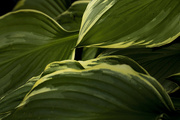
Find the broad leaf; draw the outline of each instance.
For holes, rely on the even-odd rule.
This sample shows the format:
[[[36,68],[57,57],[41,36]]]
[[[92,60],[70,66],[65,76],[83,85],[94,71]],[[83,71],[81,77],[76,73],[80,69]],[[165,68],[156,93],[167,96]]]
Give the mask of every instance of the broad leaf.
[[[180,34],[180,26],[179,22],[180,18],[180,1],[178,0],[103,0],[92,0],[88,6],[84,14],[83,18],[80,32],[77,46],[79,47],[84,46],[88,46],[110,48],[125,48],[131,46],[135,47],[139,46],[152,47],[158,47],[170,43],[176,39]]]
[[[71,0],[19,0],[19,1],[15,7],[14,10],[25,9],[32,9],[37,10],[43,12],[51,17],[55,18],[56,17],[60,14],[64,12],[64,11],[68,9],[71,4]]]
[[[72,4],[69,9],[64,12],[61,14],[56,18],[55,18],[58,23],[64,28],[69,31],[79,31],[82,19],[83,14],[90,0],[79,0],[81,1],[77,1]]]
[[[40,12],[32,10],[26,10],[22,11],[11,12],[5,15],[0,18],[0,58],[0,97],[6,92],[17,88],[24,83],[29,79],[34,76],[36,76],[40,74],[47,64],[54,61],[68,59],[72,59],[73,49],[76,43],[77,39],[77,33],[71,33],[66,31],[57,23],[52,19],[46,15]],[[72,58],[69,57],[72,56]]]
[[[145,74],[149,75],[145,69],[144,69],[137,63],[133,60],[127,57],[119,55],[115,55],[117,56],[107,56],[98,58],[85,61],[79,61],[83,67],[87,69],[87,68],[91,68],[93,66],[97,66],[102,64],[102,67],[104,63],[111,65],[127,64],[128,65],[132,67],[135,71]]]
[[[180,44],[179,42],[177,43],[169,44],[169,45],[158,48],[152,48],[154,49],[148,48],[135,48],[117,49],[110,49],[104,52],[102,55],[123,55],[127,56],[131,58],[137,62],[144,68],[148,71],[150,75],[154,77],[165,86],[166,86],[170,85],[166,78],[173,74],[174,74],[180,71],[180,67],[177,66],[180,66]]]
[[[101,61],[101,64],[86,68],[84,68],[78,62],[74,61],[64,61],[59,63],[59,67],[57,62],[50,64],[45,71],[47,74],[42,75],[40,79],[36,82],[32,89],[26,96],[21,104],[17,107],[15,111],[2,120],[49,120],[47,119],[54,120],[115,120],[119,119],[126,120],[130,120],[134,119],[139,120],[155,120],[163,114],[174,111],[174,108],[170,99],[160,84],[153,78],[147,75],[134,71],[129,65],[125,64],[115,64],[113,65],[106,62]],[[51,68],[53,70],[49,72]]]
[[[0,99],[0,118],[2,118],[11,113],[11,111],[15,109],[21,102],[25,96],[31,89],[35,83],[40,77],[41,76],[36,76],[38,77],[33,77],[33,78],[27,81],[27,83],[26,83],[15,90],[4,96]]]

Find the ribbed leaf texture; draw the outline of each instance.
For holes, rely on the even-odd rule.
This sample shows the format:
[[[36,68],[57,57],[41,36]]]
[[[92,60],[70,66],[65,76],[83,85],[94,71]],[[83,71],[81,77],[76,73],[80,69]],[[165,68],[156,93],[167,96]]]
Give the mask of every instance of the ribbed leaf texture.
[[[130,61],[128,58],[120,56],[107,56],[109,57],[98,58],[97,60],[85,61],[85,63],[76,61],[70,61],[55,62],[48,65],[43,73],[37,82],[35,83],[33,87],[21,103],[15,110],[2,120],[50,120],[115,120],[119,119],[126,120],[130,120],[134,119],[139,120],[160,120],[162,115],[174,111],[174,108],[171,100],[165,91],[159,83],[155,79],[148,75],[134,70],[136,67],[141,68],[138,64],[133,61],[130,62],[134,63],[130,65],[122,61],[122,58]]]
[[[61,27],[57,22],[48,16],[41,12],[33,10],[22,10],[18,11],[12,12],[0,17],[0,57],[0,98],[7,92],[13,90],[17,88],[31,78],[31,77],[39,75],[43,70],[48,63],[55,61],[69,59],[74,59],[73,53],[76,42],[77,41],[78,33],[68,32]]]
[[[86,46],[96,47],[111,48],[115,48],[138,47],[158,47],[170,43],[176,39],[180,34],[180,26],[179,22],[180,18],[180,12],[179,14],[180,9],[179,4],[180,6],[180,0],[92,0],[88,6],[83,16],[79,38],[77,46],[79,47]]]

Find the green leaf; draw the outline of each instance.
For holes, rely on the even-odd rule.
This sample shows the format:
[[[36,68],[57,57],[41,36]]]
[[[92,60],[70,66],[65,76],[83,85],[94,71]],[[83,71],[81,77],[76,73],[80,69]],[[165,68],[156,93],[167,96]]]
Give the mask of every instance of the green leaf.
[[[104,63],[111,65],[126,64],[132,67],[135,71],[145,74],[149,75],[145,69],[143,68],[137,63],[133,60],[125,56],[118,55],[116,56],[110,56],[100,57],[98,58],[85,61],[79,61],[84,68],[92,68],[90,67],[95,66],[102,65],[102,67]]]
[[[54,61],[69,59],[73,59],[73,55],[74,47],[76,43],[78,34],[65,31],[59,24],[49,17],[43,13],[37,11],[31,10],[21,10],[19,11],[12,12],[0,17],[0,75],[0,97],[5,93],[13,90],[17,88],[24,83],[29,79],[34,76],[36,76],[40,74],[47,64]]]
[[[55,18],[58,23],[64,28],[69,31],[79,31],[82,19],[83,14],[90,0],[82,0],[78,1],[75,1],[70,7],[70,8],[61,14],[56,18]]]
[[[167,79],[172,81],[178,84],[179,85],[177,89],[176,88],[172,94],[170,94],[170,95],[176,109],[179,110],[180,113],[180,73],[175,73],[177,74],[172,75],[169,77]]]
[[[98,48],[83,48],[82,59],[83,60],[87,60],[95,58],[97,56]]]
[[[117,49],[110,49],[106,51],[102,54],[103,56],[108,55],[122,55],[127,56],[131,58],[141,65],[144,68],[148,71],[150,75],[156,78],[159,82],[163,84],[163,86],[170,85],[166,78],[173,74],[174,74],[180,71],[180,67],[176,67],[179,66],[180,66],[180,43],[174,43],[158,48],[135,48]]]
[[[0,118],[5,116],[7,115],[19,105],[25,96],[31,89],[35,83],[40,77],[41,76],[36,76],[38,77],[34,77],[27,81],[27,83],[26,83],[15,90],[4,96],[0,99]]]
[[[120,120],[118,119],[127,120],[155,120],[163,114],[174,111],[174,108],[172,102],[167,94],[160,84],[153,78],[147,75],[134,71],[129,65],[125,64],[112,64],[115,62],[105,62],[97,60],[97,62],[101,62],[101,64],[85,68],[81,66],[82,62],[78,63],[77,61],[65,61],[52,63],[46,68],[45,72],[50,74],[43,74],[39,80],[35,84],[30,92],[26,96],[21,104],[17,107],[15,111],[2,120],[59,120]]]
[[[180,34],[180,26],[179,22],[180,18],[180,1],[178,0],[103,0],[105,1],[97,0],[92,0],[88,6],[84,14],[83,18],[80,32],[77,47],[85,46],[98,47],[111,48],[115,48],[138,47],[158,47],[170,43],[176,39]]]
[[[176,83],[180,86],[180,73],[175,73],[177,74],[172,75],[169,77],[167,78],[170,80]]]
[[[15,7],[14,10],[25,9],[32,9],[40,11],[48,15],[53,18],[57,17],[58,15],[62,13],[66,10],[68,9],[71,4],[71,0],[19,0],[19,1]]]

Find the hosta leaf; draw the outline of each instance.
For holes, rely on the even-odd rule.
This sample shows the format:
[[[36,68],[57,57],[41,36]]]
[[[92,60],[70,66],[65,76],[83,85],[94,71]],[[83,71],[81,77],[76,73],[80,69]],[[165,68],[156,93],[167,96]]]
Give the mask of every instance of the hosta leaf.
[[[85,46],[103,47],[108,48],[125,48],[131,46],[135,47],[137,46],[154,47],[158,47],[169,43],[175,40],[180,34],[180,26],[179,22],[180,18],[180,1],[178,0],[103,0],[105,1],[99,0],[91,1],[86,10],[83,17],[81,28],[77,45],[78,47]]]
[[[113,65],[102,61],[102,64],[83,69],[83,67],[75,61],[64,61],[59,63],[58,67],[58,62],[50,64],[45,71],[50,69],[54,69],[48,74],[43,74],[33,87],[31,91],[27,94],[22,103],[18,106],[14,112],[3,120],[49,120],[47,119],[54,120],[114,120],[120,119],[125,120],[130,120],[134,119],[139,120],[154,120],[163,113],[175,111],[170,99],[160,84],[153,78],[148,75],[143,74],[135,71],[128,65],[124,64],[115,64]],[[62,65],[62,69],[60,66]]]
[[[82,59],[83,60],[87,60],[95,58],[97,54],[98,50],[98,48],[83,48]]]
[[[99,56],[101,56],[101,55],[105,50],[106,52],[106,48],[102,48],[90,47],[84,47],[82,53],[82,60],[86,60],[93,59]],[[82,48],[77,48],[80,49]]]
[[[149,75],[148,74],[147,71],[142,68],[141,66],[131,59],[127,57],[119,55],[115,56],[107,56],[98,58],[85,61],[75,61],[69,60],[58,62],[54,62],[48,65],[47,66],[45,70],[42,75],[43,76],[49,74],[58,70],[73,69],[81,69],[79,70],[84,69],[91,68],[93,66],[97,66],[101,64],[102,66],[105,62],[106,63],[110,65],[129,64],[128,65],[130,66],[135,70],[138,72],[145,74]]]
[[[75,1],[70,7],[70,8],[61,14],[56,18],[55,18],[58,23],[64,28],[69,31],[79,31],[82,19],[83,14],[90,0],[82,0],[78,1]]]
[[[115,56],[107,56],[98,58],[85,61],[79,61],[84,68],[92,68],[90,67],[95,66],[102,65],[102,67],[104,63],[106,63],[112,65],[124,64],[128,64],[130,66],[136,71],[144,74],[148,74],[146,70],[144,69],[138,64],[133,60],[127,57],[119,55]]]
[[[15,90],[4,96],[0,99],[0,119],[2,116],[6,116],[8,114],[19,105],[25,96],[31,89],[35,83],[40,77],[41,76],[36,76],[38,77],[34,77],[27,81],[27,83],[26,83]]]
[[[14,10],[25,9],[32,9],[40,11],[45,13],[51,17],[55,18],[56,17],[60,14],[64,12],[64,11],[68,9],[71,4],[71,0],[19,0],[19,1],[15,7]]]
[[[175,73],[177,74],[172,75],[169,77],[167,79],[172,81],[178,84],[179,86],[178,88],[174,90],[175,92],[169,95],[171,95],[171,98],[174,104],[175,108],[179,110],[180,111],[180,73]]]
[[[169,77],[167,78],[170,80],[176,83],[180,86],[180,73],[175,73],[177,74],[172,75]],[[180,54],[180,53],[179,52],[179,54]]]
[[[180,66],[180,43],[178,42],[179,43],[174,43],[169,45],[158,48],[150,49],[152,48],[135,48],[117,49],[110,49],[104,52],[102,55],[123,55],[127,56],[131,58],[137,62],[148,71],[150,75],[154,77],[160,82],[165,85],[167,81],[167,83],[169,83],[166,79],[167,77],[180,71],[180,67],[177,66]]]
[[[17,88],[24,83],[33,76],[36,76],[40,74],[47,64],[54,61],[68,59],[73,59],[69,57],[72,55],[74,46],[75,46],[77,39],[77,33],[71,33],[66,31],[60,26],[56,22],[46,15],[40,12],[32,10],[22,10],[13,12],[3,16],[0,19],[0,77],[0,96],[2,96],[5,92],[10,91]]]

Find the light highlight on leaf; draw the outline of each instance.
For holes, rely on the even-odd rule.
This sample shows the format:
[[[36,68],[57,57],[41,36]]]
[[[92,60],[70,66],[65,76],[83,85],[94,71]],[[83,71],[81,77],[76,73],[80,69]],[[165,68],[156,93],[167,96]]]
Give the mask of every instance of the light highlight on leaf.
[[[180,2],[176,0],[135,0],[103,0],[105,1],[97,0],[93,0],[88,6],[84,14],[78,41],[77,47],[81,47],[83,46],[90,47],[113,48],[139,47],[158,47],[170,43],[176,39],[180,34],[180,26],[179,22],[180,18],[179,8]]]

